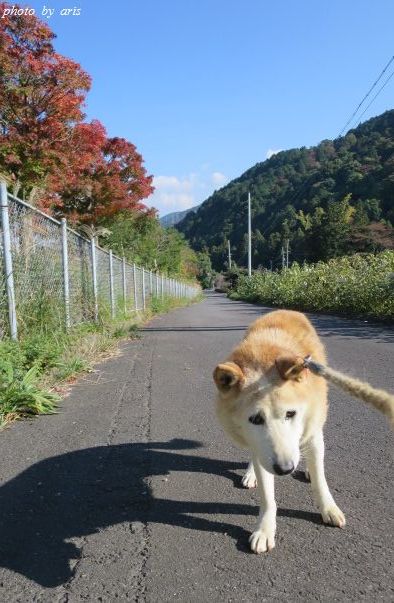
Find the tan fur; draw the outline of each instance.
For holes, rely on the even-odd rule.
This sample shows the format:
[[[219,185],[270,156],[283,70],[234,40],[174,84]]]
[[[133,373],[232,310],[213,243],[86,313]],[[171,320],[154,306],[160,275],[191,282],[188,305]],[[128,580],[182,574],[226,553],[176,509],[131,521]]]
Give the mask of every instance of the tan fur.
[[[310,355],[319,362],[326,363],[325,351],[314,328],[306,316],[296,311],[278,310],[259,318],[250,325],[243,340],[236,347],[224,363],[217,366],[214,372],[214,379],[218,388],[217,409],[219,418],[231,436],[239,445],[247,447],[243,437],[235,428],[233,419],[242,404],[243,392],[249,397],[252,390],[257,389],[259,380],[263,378],[266,382],[270,391],[266,403],[271,405],[282,397],[296,404],[300,401],[308,400],[310,409],[305,424],[304,440],[316,423],[320,426],[324,424],[327,414],[327,387],[324,379],[303,369],[300,380],[283,379],[278,369],[281,359],[289,359],[294,363],[302,363],[305,356]],[[237,375],[241,370],[242,378],[231,387],[223,387],[221,381],[226,364],[230,372],[235,364]]]
[[[217,404],[217,414],[226,431],[237,444],[250,450],[252,460],[242,482],[245,487],[258,486],[261,500],[260,513],[256,528],[249,540],[252,551],[259,553],[271,550],[275,545],[276,517],[276,504],[274,494],[274,475],[287,475],[297,467],[302,451],[305,456],[315,498],[324,522],[340,527],[345,526],[345,517],[336,504],[329,490],[324,473],[324,445],[322,429],[327,415],[327,384],[323,377],[313,373],[305,367],[304,360],[309,355],[319,363],[326,364],[326,358],[324,348],[315,330],[307,318],[299,312],[278,310],[261,317],[250,326],[244,338],[236,347],[227,359],[215,368],[213,376],[218,389]]]

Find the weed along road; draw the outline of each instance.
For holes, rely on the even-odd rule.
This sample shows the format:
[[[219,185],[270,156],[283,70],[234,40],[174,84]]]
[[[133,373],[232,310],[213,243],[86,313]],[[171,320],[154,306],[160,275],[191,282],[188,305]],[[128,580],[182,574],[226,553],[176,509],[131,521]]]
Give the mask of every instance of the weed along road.
[[[324,526],[312,501],[310,485],[298,474],[275,479],[279,521],[275,550],[258,556],[249,552],[248,537],[253,529],[258,509],[257,491],[241,489],[241,478],[248,456],[234,447],[223,433],[214,415],[212,370],[242,336],[246,326],[265,309],[211,294],[198,304],[169,313],[152,321],[137,340],[123,344],[120,355],[97,366],[97,370],[79,381],[61,405],[60,414],[17,423],[0,433],[1,480],[0,497],[0,600],[5,602],[130,601],[164,602],[259,601],[393,601],[393,481],[392,435],[385,417],[331,387],[329,420],[326,426],[326,474],[335,499],[348,518],[345,530]],[[357,320],[311,315],[327,348],[332,366],[394,392],[393,356],[394,329]]]

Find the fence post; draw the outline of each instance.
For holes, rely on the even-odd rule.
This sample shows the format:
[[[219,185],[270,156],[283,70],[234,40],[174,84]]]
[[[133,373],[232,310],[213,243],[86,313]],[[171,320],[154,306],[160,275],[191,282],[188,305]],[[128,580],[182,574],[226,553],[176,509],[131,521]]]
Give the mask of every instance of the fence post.
[[[134,293],[134,307],[136,313],[138,310],[137,291],[136,271],[136,266],[134,262],[133,265],[133,275]]]
[[[69,329],[71,325],[70,318],[70,306],[69,283],[69,275],[68,252],[67,223],[66,218],[61,218],[61,228],[62,250],[63,283],[63,288],[65,311],[65,324],[67,329]]]
[[[98,319],[98,301],[97,278],[96,254],[96,249],[95,240],[93,236],[90,241],[91,243],[91,252],[92,274],[93,295],[94,301],[94,319],[97,323]]]
[[[153,274],[151,269],[150,271],[150,299],[152,299],[153,295]]]
[[[124,256],[123,255],[122,262],[122,278],[123,298],[124,313],[126,316],[127,310],[127,293],[126,272],[126,261]]]
[[[142,294],[143,308],[144,312],[146,308],[146,303],[145,284],[145,269],[143,268],[141,268],[142,272]]]
[[[6,184],[3,180],[0,184],[1,221],[3,234],[3,242],[4,270],[7,296],[8,306],[8,315],[10,335],[13,340],[17,340],[18,336],[17,329],[17,324],[15,300],[14,284],[11,249],[8,206],[8,200]]]
[[[164,279],[163,274],[160,275],[161,281],[161,298],[165,297],[164,296]]]
[[[112,250],[109,250],[109,282],[110,296],[111,318],[114,319],[115,317],[115,306],[114,293],[113,272],[113,257]]]
[[[155,274],[156,293],[156,297],[160,296],[159,295],[159,277],[157,271]]]

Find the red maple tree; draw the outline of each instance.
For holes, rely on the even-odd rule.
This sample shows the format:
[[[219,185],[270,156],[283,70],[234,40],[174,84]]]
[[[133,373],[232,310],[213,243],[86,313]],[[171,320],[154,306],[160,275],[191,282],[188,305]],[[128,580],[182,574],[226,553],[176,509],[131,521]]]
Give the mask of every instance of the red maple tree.
[[[57,53],[53,46],[54,35],[48,26],[32,15],[14,15],[0,19],[0,169],[7,173],[27,194],[39,190],[35,202],[44,210],[69,215],[73,220],[94,222],[122,210],[135,211],[145,209],[141,201],[152,193],[152,177],[146,174],[142,158],[133,144],[122,138],[107,138],[104,126],[98,121],[84,122],[83,105],[91,84],[90,76],[74,61]],[[0,14],[3,15],[6,3],[0,1]]]
[[[52,42],[54,35],[48,26],[34,16],[26,15],[6,15],[0,22],[0,158],[3,168],[24,188],[30,189],[37,184],[42,184],[46,176],[64,160],[64,146],[72,136],[73,126],[83,120],[84,116],[82,109],[86,94],[90,88],[91,80],[89,75],[75,62],[55,52]],[[3,14],[6,3],[0,3],[0,13]]]
[[[148,176],[144,167],[142,158],[133,144],[122,138],[105,138],[105,131],[99,121],[91,124],[82,124],[75,128],[77,134],[73,144],[73,156],[67,167],[56,171],[50,179],[52,195],[46,198],[41,206],[52,207],[57,214],[66,215],[73,221],[95,223],[120,211],[146,211],[146,207],[141,203],[141,199],[148,197],[153,191],[152,176]]]

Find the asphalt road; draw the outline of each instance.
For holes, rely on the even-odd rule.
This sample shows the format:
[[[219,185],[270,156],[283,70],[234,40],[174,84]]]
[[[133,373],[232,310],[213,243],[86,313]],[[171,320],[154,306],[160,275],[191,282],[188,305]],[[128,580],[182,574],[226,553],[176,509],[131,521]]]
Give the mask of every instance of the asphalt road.
[[[298,474],[277,479],[278,529],[275,550],[260,556],[249,553],[247,541],[258,513],[256,492],[242,489],[239,482],[248,456],[235,448],[222,432],[214,416],[212,370],[241,337],[246,326],[266,309],[228,300],[220,295],[210,295],[201,303],[153,320],[138,340],[123,344],[120,356],[108,360],[74,386],[59,415],[21,422],[0,433],[0,602],[135,601],[159,602],[328,601],[393,601],[393,437],[383,416],[332,388],[329,420],[326,427],[326,473],[331,489],[348,522],[344,530],[324,526],[312,502],[310,486]],[[311,316],[326,344],[332,366],[394,391],[393,357],[394,331],[387,327],[329,316]]]

